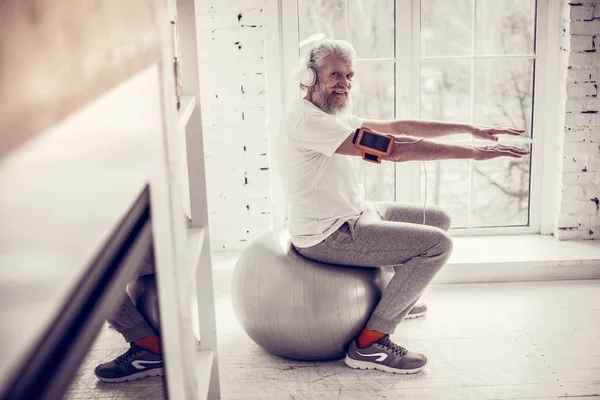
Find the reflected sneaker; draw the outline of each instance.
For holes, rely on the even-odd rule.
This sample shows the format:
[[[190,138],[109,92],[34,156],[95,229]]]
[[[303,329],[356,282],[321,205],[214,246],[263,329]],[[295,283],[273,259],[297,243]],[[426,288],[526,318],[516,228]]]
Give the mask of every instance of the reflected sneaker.
[[[392,342],[387,334],[372,345],[365,348],[359,348],[353,339],[344,361],[349,367],[357,369],[375,369],[387,372],[402,374],[413,374],[422,370],[427,363],[427,357],[422,354],[411,352],[400,346]]]
[[[404,319],[412,319],[424,316],[427,310],[427,306],[425,303],[419,302],[418,301],[413,307],[410,312],[406,315]]]
[[[98,365],[94,371],[95,375],[102,381],[112,383],[130,381],[146,377],[155,376],[164,376],[164,364],[162,355],[152,353],[132,343],[131,342],[129,350],[112,361]]]

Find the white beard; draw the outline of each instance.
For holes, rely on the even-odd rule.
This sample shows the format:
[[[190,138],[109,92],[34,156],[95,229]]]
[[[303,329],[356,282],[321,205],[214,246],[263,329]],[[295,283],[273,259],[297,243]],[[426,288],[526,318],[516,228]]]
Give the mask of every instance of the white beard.
[[[331,91],[331,90],[321,83],[317,81],[312,97],[312,102],[326,113],[334,115],[338,114],[342,114],[350,111],[352,103],[349,91],[347,98],[337,98]]]

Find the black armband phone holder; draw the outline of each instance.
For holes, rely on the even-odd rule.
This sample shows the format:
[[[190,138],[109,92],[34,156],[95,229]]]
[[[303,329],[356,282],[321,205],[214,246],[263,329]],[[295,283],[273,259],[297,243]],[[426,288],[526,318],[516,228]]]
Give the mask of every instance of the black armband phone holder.
[[[381,158],[389,156],[393,150],[395,138],[391,135],[372,131],[366,128],[360,128],[355,131],[356,132],[351,142],[362,151],[362,158],[366,161],[374,163],[381,163]]]

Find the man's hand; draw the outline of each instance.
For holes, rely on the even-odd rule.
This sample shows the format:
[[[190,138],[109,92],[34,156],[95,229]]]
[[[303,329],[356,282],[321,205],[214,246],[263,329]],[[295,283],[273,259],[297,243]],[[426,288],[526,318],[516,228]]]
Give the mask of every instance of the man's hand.
[[[481,146],[483,147],[472,146],[474,150],[473,155],[474,153],[473,160],[487,160],[495,158],[508,156],[514,158],[520,158],[526,155],[530,154],[530,150],[514,146],[500,145],[492,145],[488,146]]]
[[[463,159],[486,160],[501,157],[505,157],[520,158],[531,153],[528,149],[520,147],[507,145],[497,144],[486,146],[479,146],[438,142],[408,137],[404,137],[396,140],[392,153],[385,160],[395,162],[418,161],[428,161],[450,159]]]
[[[476,138],[493,141],[497,141],[498,139],[497,135],[505,135],[518,136],[525,132],[525,129],[504,128],[484,126],[478,125],[469,125],[469,132]]]

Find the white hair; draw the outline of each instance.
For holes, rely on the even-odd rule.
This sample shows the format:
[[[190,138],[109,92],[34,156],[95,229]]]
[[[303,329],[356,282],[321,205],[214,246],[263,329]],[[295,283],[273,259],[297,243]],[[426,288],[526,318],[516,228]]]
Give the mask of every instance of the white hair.
[[[331,56],[352,64],[356,56],[355,50],[351,44],[345,40],[333,39],[324,39],[315,43],[308,51],[306,56],[305,65],[308,68],[313,67],[317,72],[324,66],[326,57]],[[300,84],[301,89],[308,89],[305,85]]]

